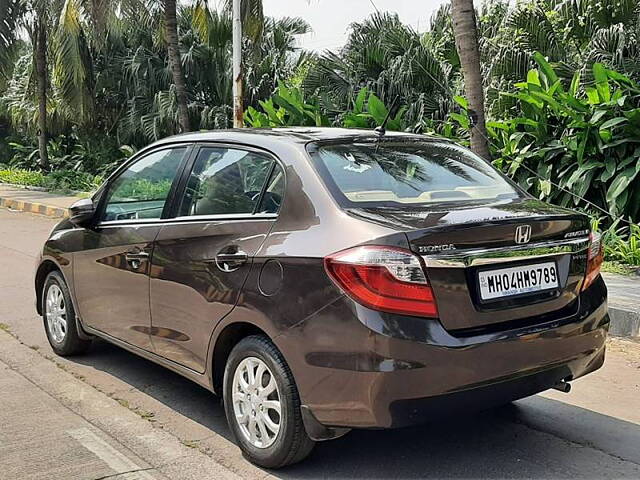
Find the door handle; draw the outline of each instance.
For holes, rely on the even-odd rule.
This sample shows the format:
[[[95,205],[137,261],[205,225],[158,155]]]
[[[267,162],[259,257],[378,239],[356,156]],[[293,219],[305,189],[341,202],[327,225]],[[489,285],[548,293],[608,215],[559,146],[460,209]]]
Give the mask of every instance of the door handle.
[[[143,261],[147,261],[150,255],[146,252],[126,252],[125,256],[127,263],[135,270],[139,269]]]
[[[246,263],[249,259],[248,254],[242,251],[230,253],[221,253],[217,254],[215,258],[215,262],[218,268],[224,272],[231,272],[236,270]]]

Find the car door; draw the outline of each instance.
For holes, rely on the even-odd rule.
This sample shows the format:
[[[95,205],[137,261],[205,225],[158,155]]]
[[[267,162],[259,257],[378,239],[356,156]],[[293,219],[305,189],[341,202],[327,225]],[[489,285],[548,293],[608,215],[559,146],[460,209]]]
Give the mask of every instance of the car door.
[[[152,340],[156,353],[198,372],[204,372],[209,340],[216,325],[235,305],[250,268],[253,257],[264,241],[276,218],[284,189],[284,172],[273,156],[263,152],[235,146],[203,145],[192,158],[176,201],[176,218],[162,227],[155,242],[151,270],[151,292]]]
[[[74,274],[77,305],[84,324],[118,339],[147,350],[152,350],[149,337],[150,319],[149,296],[149,268],[153,242],[158,234],[168,200],[175,190],[179,173],[184,167],[190,145],[158,148],[134,161],[113,178],[102,194],[94,227],[85,229],[82,233],[82,248],[74,256]]]

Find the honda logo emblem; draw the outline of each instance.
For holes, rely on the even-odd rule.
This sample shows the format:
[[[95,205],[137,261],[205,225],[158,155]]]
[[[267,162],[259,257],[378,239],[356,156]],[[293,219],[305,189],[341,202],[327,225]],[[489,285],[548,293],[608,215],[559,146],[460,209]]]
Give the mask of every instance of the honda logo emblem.
[[[515,242],[518,244],[525,244],[529,242],[531,238],[531,225],[521,225],[516,228],[515,235]]]

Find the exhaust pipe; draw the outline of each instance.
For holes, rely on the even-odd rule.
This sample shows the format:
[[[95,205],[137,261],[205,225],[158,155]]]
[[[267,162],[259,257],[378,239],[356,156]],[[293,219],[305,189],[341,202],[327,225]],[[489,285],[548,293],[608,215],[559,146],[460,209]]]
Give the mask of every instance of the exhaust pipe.
[[[571,384],[563,380],[554,385],[552,388],[556,390],[560,391],[564,393],[569,393],[571,390]]]

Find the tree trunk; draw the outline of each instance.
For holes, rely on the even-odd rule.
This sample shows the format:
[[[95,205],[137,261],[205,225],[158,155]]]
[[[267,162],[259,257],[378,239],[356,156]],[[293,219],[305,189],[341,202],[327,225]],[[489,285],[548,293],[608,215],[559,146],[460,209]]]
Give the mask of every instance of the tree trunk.
[[[452,0],[452,15],[455,40],[457,49],[460,59],[464,80],[466,97],[469,105],[469,113],[472,118],[471,137],[471,150],[489,161],[490,156],[487,131],[485,122],[484,97],[480,61],[477,26],[473,0]]]
[[[47,149],[48,136],[47,125],[47,86],[48,82],[47,65],[47,37],[46,26],[40,18],[36,27],[35,44],[35,64],[37,84],[37,93],[39,109],[38,120],[38,138],[40,161],[40,166],[45,170],[49,170],[49,161]]]
[[[233,0],[233,91],[233,106],[234,128],[242,128],[244,123],[243,92],[242,52],[242,29],[241,6],[241,0]]]
[[[178,110],[179,123],[183,132],[190,132],[191,128],[188,109],[185,77],[183,72],[179,48],[179,44],[176,15],[176,0],[165,0],[165,33],[168,49],[169,62],[176,91]]]

